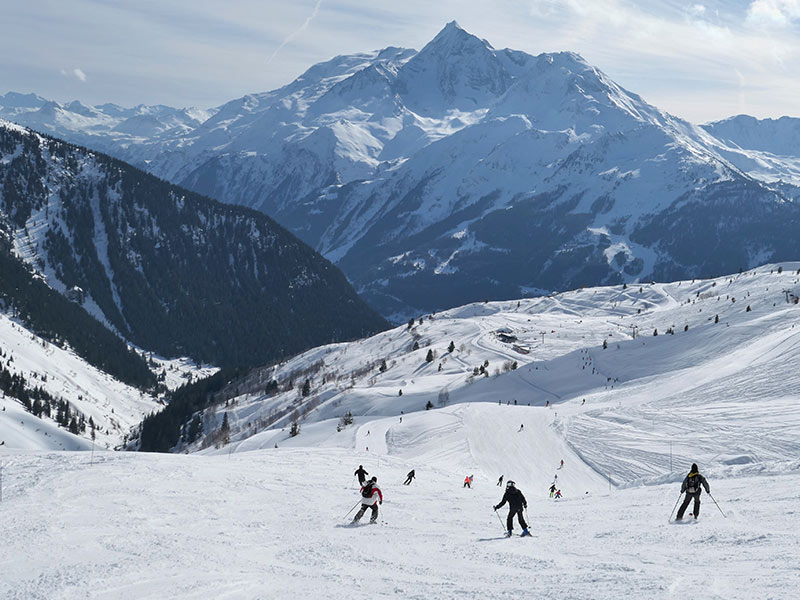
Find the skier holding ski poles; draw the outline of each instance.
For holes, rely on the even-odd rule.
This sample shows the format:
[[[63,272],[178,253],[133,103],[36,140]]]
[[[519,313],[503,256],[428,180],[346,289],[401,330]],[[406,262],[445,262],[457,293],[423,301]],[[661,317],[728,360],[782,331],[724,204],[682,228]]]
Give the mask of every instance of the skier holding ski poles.
[[[700,505],[700,496],[702,492],[701,486],[705,488],[706,492],[710,494],[710,487],[704,476],[700,474],[697,465],[693,462],[690,472],[683,481],[681,487],[681,492],[686,494],[684,500],[679,509],[676,517],[676,521],[682,520],[685,511],[691,501],[694,500],[693,515],[695,519],[699,517]]]
[[[513,519],[515,515],[518,517],[519,523],[523,530],[521,536],[527,536],[531,535],[529,531],[523,515],[523,509],[527,508],[527,502],[522,492],[515,487],[515,482],[509,480],[506,485],[506,491],[500,503],[494,507],[495,512],[502,507],[507,501],[509,505],[509,511],[507,519],[507,530],[506,537],[511,537],[513,533]]]
[[[376,523],[378,516],[378,505],[383,503],[382,493],[377,484],[377,477],[373,476],[370,481],[365,484],[361,489],[361,500],[362,506],[356,514],[353,520],[354,524],[359,522],[360,519],[364,514],[368,508],[372,508],[372,514],[370,519],[370,523]]]

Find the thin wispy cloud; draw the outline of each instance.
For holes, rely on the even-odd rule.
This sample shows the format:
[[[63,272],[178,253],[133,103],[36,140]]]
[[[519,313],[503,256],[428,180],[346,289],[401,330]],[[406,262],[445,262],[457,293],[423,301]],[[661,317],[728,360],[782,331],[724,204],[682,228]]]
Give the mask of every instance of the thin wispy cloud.
[[[290,43],[301,33],[306,30],[313,19],[317,16],[322,0],[317,0],[317,1],[310,15],[305,20],[303,24],[297,29],[284,38],[284,39],[278,47],[269,57],[265,63],[269,65],[272,61],[283,48]]]
[[[63,69],[59,70],[62,75],[68,78],[72,78],[85,83],[87,80],[87,76],[83,70],[79,68],[75,68],[70,70]]]

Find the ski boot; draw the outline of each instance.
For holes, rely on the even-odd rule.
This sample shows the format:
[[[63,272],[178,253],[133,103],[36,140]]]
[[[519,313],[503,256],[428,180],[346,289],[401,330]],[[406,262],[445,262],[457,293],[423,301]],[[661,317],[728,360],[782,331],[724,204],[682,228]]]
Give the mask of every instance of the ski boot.
[[[512,537],[513,533],[512,530],[508,530],[504,535],[508,538]]]
[[[529,528],[524,528],[521,534],[521,537],[529,536],[533,536],[532,535],[528,529]]]

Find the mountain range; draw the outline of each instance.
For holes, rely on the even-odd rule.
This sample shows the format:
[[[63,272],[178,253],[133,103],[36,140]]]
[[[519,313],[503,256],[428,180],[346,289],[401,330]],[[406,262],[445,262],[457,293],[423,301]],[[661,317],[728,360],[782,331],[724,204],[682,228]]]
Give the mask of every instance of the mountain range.
[[[341,268],[365,300],[393,320],[482,299],[516,298],[589,285],[711,276],[798,256],[800,244],[792,233],[800,223],[796,200],[800,196],[799,119],[758,120],[742,116],[700,127],[665,113],[620,86],[573,52],[532,55],[508,49],[499,50],[451,22],[420,51],[396,48],[338,57],[313,66],[290,84],[270,92],[248,95],[208,111],[142,106],[127,110],[112,106],[57,105],[35,96],[0,97],[0,115],[109,153],[166,179],[229,204],[245,205],[270,215]]]

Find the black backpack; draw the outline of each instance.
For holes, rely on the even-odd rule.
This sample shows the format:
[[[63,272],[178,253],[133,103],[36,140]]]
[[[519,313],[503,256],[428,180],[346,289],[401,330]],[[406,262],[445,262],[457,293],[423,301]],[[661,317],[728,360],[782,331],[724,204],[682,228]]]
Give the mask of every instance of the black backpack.
[[[362,489],[361,493],[362,497],[366,498],[370,498],[372,495],[373,488],[373,484],[372,482],[368,482]]]
[[[700,491],[701,483],[701,477],[699,473],[694,474],[689,476],[687,480],[687,493],[695,493]]]

